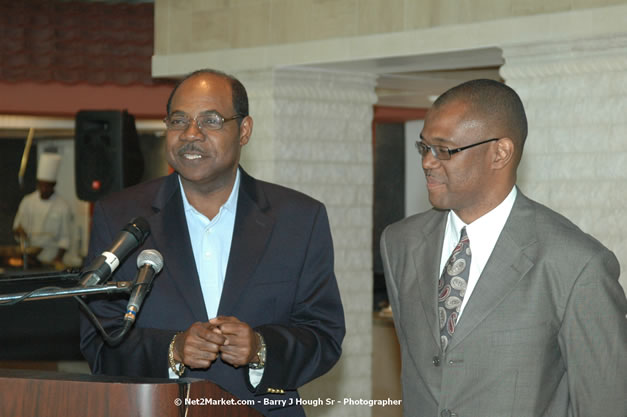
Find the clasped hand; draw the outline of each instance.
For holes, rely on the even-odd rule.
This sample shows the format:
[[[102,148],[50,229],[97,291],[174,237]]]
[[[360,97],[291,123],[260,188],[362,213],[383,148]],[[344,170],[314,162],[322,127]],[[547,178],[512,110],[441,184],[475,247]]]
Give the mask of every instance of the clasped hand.
[[[194,323],[184,332],[177,337],[173,351],[174,359],[191,368],[207,368],[220,356],[223,361],[235,367],[246,365],[254,359],[259,349],[257,338],[252,328],[247,324],[234,317],[220,316],[203,323],[199,322]]]

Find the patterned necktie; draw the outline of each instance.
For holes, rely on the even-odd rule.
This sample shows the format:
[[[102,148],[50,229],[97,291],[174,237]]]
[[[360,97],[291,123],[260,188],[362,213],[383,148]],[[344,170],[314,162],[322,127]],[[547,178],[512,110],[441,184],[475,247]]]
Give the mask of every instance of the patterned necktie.
[[[460,240],[451,255],[438,282],[438,309],[442,352],[446,351],[449,342],[454,332],[459,312],[466,290],[471,260],[471,252],[465,226],[461,232]]]

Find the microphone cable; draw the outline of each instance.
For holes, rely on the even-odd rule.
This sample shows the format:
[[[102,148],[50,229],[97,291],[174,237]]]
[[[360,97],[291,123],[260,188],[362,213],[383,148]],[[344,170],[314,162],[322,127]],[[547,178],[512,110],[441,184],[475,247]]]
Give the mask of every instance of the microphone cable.
[[[119,345],[132,326],[133,322],[126,320],[125,319],[122,327],[113,331],[113,333],[118,332],[115,336],[112,334],[110,335],[102,326],[98,319],[88,306],[80,296],[74,296],[73,298],[77,301],[82,308],[84,313],[86,314],[88,318],[96,328],[101,335],[104,342],[108,345],[112,347]]]

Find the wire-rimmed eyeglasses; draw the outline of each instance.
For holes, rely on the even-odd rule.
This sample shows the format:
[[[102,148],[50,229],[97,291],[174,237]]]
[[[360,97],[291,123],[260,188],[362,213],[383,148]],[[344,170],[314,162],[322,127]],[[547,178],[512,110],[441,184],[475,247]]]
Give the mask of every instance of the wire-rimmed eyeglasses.
[[[225,118],[217,112],[214,111],[205,113],[197,115],[194,119],[184,114],[177,114],[171,115],[163,119],[164,122],[168,130],[173,131],[184,131],[188,129],[191,122],[195,121],[199,130],[201,131],[214,130],[218,130],[222,128],[225,122],[245,117],[238,114],[229,118]]]
[[[420,155],[424,158],[429,151],[437,160],[449,160],[453,154],[457,153],[470,148],[486,143],[500,140],[502,138],[492,138],[462,147],[454,149],[449,149],[448,147],[436,145],[427,145],[421,140],[414,143]]]

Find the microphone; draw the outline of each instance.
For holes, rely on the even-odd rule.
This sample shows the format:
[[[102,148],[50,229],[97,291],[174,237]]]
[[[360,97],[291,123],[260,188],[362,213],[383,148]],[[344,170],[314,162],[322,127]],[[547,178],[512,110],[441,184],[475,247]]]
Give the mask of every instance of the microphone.
[[[139,269],[136,279],[134,283],[132,292],[127,305],[127,312],[124,317],[124,320],[132,324],[135,320],[137,314],[146,295],[150,290],[154,276],[160,272],[164,264],[163,256],[156,250],[152,249],[148,249],[141,252],[137,258],[137,265]]]
[[[131,220],[117,235],[111,248],[105,251],[93,260],[89,266],[85,269],[88,273],[80,282],[80,286],[92,286],[102,282],[106,282],[124,259],[132,252],[143,243],[150,233],[150,228],[148,223],[143,217],[136,217]]]

